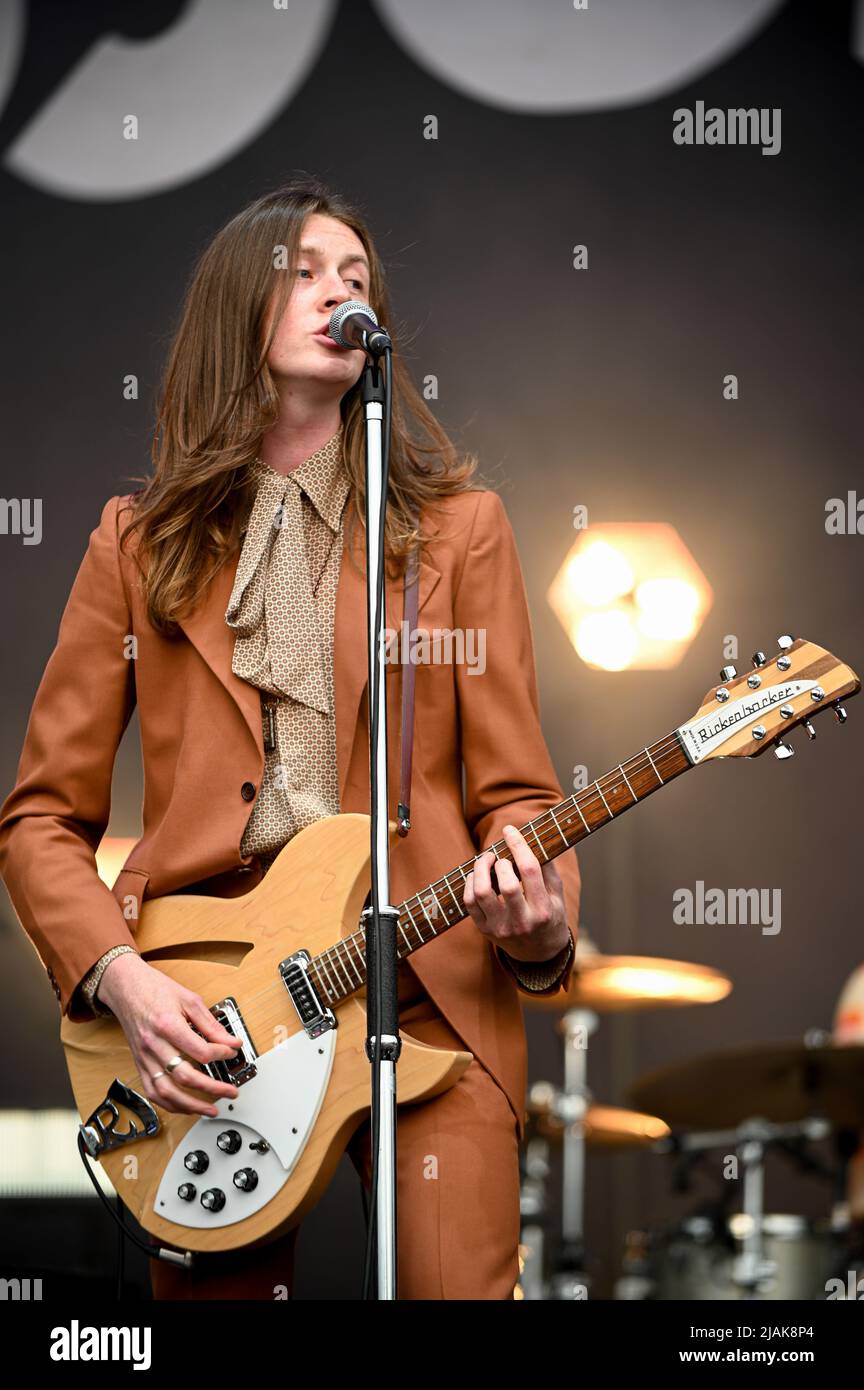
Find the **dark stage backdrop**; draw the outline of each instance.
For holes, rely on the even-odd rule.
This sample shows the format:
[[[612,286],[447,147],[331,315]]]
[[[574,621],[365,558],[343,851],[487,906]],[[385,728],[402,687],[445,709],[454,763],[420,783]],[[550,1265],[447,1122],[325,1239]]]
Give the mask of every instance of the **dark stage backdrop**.
[[[299,169],[319,174],[363,205],[388,265],[399,330],[416,380],[438,379],[433,409],[501,491],[519,543],[534,623],[544,728],[565,791],[580,763],[594,776],[690,716],[724,664],[724,638],[738,636],[741,668],[781,632],[807,636],[862,670],[862,534],[827,530],[829,499],[864,498],[861,450],[862,42],[856,5],[744,1],[560,4],[507,0],[250,3],[1,3],[0,38],[5,532],[0,538],[4,609],[0,782],[11,788],[30,707],[73,579],[104,501],[146,470],[158,376],[193,259],[230,215]],[[685,778],[583,847],[584,925],[604,949],[705,961],[734,977],[732,997],[713,1007],[604,1020],[591,1048],[590,1081],[598,1101],[620,1103],[643,1070],[729,1044],[794,1038],[811,1026],[829,1027],[841,983],[862,959],[859,805],[863,711],[852,701],[845,729],[823,718],[815,744],[796,734],[793,761],[720,762]],[[591,520],[665,520],[675,525],[714,588],[714,607],[679,667],[665,672],[601,673],[582,664],[546,602],[546,590],[574,538],[572,514],[580,503]],[[0,1090],[3,1107],[70,1105],[54,996],[4,894],[0,962],[16,1030]],[[626,1231],[680,1213],[720,1184],[714,1160],[689,1196],[673,1196],[662,1158],[590,1158],[588,1235],[596,1293],[609,1293]],[[362,1219],[356,1179],[345,1169],[299,1240],[298,1296],[354,1296],[359,1285]],[[782,890],[782,928],[675,925],[672,894],[696,885]],[[710,108],[756,108],[766,122],[759,143],[678,143],[683,117]],[[118,755],[110,835],[138,835],[142,794],[135,720]],[[772,1161],[766,1202],[771,1210],[827,1211],[828,1187]],[[528,1016],[531,1076],[560,1080],[559,1043],[546,1017]],[[29,545],[15,519],[41,503],[40,543]],[[123,138],[128,116],[138,117],[137,139]],[[573,268],[576,246],[587,247],[587,266]]]

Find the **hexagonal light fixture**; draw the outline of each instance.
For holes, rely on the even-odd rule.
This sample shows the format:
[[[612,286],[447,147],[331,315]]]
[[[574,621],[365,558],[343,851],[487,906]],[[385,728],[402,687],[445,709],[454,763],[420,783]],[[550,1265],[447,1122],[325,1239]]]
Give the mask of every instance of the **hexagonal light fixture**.
[[[613,671],[628,669],[668,669],[677,665],[700,628],[713,602],[713,593],[701,569],[672,525],[659,522],[592,523],[575,540],[546,596],[581,659],[592,668]]]

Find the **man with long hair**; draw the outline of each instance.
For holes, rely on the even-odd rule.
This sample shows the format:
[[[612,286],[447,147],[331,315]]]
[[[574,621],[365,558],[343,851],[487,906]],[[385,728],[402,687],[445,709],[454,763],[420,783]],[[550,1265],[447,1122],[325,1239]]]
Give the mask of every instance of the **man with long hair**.
[[[519,1198],[518,1145],[524,1122],[525,1040],[518,992],[555,992],[571,974],[581,881],[574,850],[542,864],[517,827],[563,799],[540,728],[530,620],[512,531],[497,494],[478,485],[476,460],[460,457],[413,385],[400,356],[381,262],[361,214],[318,181],[304,176],[259,199],[227,223],[199,258],[169,358],[154,438],[152,475],[138,492],[109,499],[82,561],[31,713],[15,786],[0,811],[0,868],[16,910],[72,1023],[112,1013],[124,1030],[143,1093],[168,1112],[216,1115],[215,1101],[238,1093],[193,1065],[231,1057],[236,1043],[200,996],[136,951],[134,925],[142,900],[180,892],[238,897],[256,886],[290,838],[325,815],[369,811],[363,556],[364,428],[359,383],[367,356],[335,346],[326,331],[333,308],[353,297],[369,303],[394,337],[392,435],[385,540],[389,601],[412,554],[418,556],[421,628],[484,635],[484,667],[428,663],[417,668],[411,833],[392,851],[391,901],[419,889],[456,863],[477,857],[463,894],[467,917],[399,966],[400,1029],[428,1044],[472,1051],[475,1059],[450,1091],[397,1112],[400,1298],[510,1298],[518,1277]],[[292,1288],[295,1230],[262,1247],[198,1257],[191,1272],[150,1261],[156,1298],[273,1298]],[[107,827],[114,756],[137,702],[144,769],[143,833],[110,892],[98,877],[94,853]],[[350,1155],[368,1186],[371,1138],[367,1119],[352,1139]],[[391,801],[400,751],[397,721],[390,719]],[[518,871],[506,860],[484,851],[503,836]]]

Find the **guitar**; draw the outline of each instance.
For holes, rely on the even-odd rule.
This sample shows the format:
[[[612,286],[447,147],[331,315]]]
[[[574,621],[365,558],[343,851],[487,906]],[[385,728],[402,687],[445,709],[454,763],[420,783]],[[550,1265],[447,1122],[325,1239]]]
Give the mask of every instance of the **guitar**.
[[[237,1098],[215,1100],[218,1117],[160,1112],[145,1096],[120,1023],[106,1017],[80,1024],[62,1020],[61,1035],[87,1153],[99,1161],[134,1218],[156,1239],[195,1251],[221,1251],[270,1240],[296,1225],[321,1197],[353,1133],[368,1113],[370,1067],[365,1051],[365,933],[358,925],[368,895],[369,817],[347,813],[321,819],[288,841],[259,885],[239,899],[170,895],[142,903],[135,943],[144,959],[205,999],[215,1017],[243,1043],[235,1059],[200,1065],[201,1070],[238,1086]],[[782,637],[775,657],[755,653],[753,670],[740,676],[726,666],[692,719],[520,829],[541,863],[553,859],[692,767],[719,757],[756,757],[772,746],[781,758],[792,754],[782,735],[829,707],[845,722],[842,699],[858,693],[861,681],[850,668],[807,640]],[[452,869],[398,906],[397,943],[402,960],[467,916],[462,893],[473,859]],[[472,1053],[431,1048],[402,1033],[398,1102],[424,1100],[454,1085],[472,1060]],[[510,856],[502,839],[491,847],[498,859]]]

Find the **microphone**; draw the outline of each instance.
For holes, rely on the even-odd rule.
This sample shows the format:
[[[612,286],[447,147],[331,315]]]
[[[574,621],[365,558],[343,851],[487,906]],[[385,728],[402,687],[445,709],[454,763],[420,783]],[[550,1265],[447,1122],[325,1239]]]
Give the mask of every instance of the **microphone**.
[[[379,327],[376,315],[370,306],[359,300],[350,300],[338,306],[333,312],[329,322],[329,334],[339,346],[348,349],[361,349],[377,357],[385,350],[393,346],[387,330]]]

